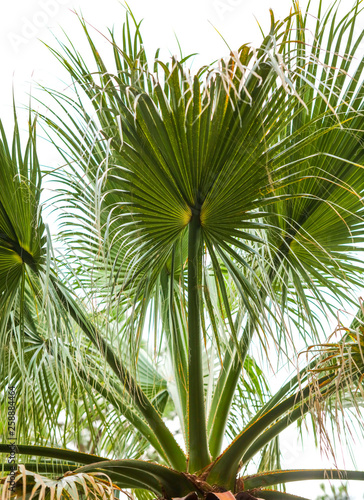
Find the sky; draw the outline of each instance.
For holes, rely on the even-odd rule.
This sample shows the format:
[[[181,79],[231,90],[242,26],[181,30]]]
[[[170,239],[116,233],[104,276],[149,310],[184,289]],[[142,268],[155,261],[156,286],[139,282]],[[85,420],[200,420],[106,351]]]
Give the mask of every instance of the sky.
[[[48,50],[40,43],[39,39],[54,45],[52,33],[60,34],[59,25],[76,41],[81,32],[73,9],[83,14],[88,23],[98,29],[115,26],[116,31],[122,24],[125,10],[117,0],[103,0],[99,2],[83,0],[17,0],[8,3],[5,14],[3,13],[0,20],[0,41],[2,65],[1,79],[0,110],[2,118],[11,108],[11,85],[15,81],[17,96],[28,89],[30,80],[49,82],[50,76],[57,75],[57,66]],[[231,47],[236,49],[243,43],[259,40],[259,29],[254,16],[259,17],[261,23],[267,27],[269,23],[269,9],[272,5],[272,0],[187,0],[180,2],[173,0],[130,0],[129,4],[137,19],[144,19],[142,26],[146,45],[152,55],[157,47],[161,47],[166,56],[178,53],[177,36],[185,54],[197,52],[201,55],[194,64],[207,63],[226,54],[228,49],[216,30],[225,38]],[[273,7],[277,17],[286,15],[290,8],[290,0],[273,0]]]
[[[121,4],[116,0],[14,0],[3,7],[0,23],[1,76],[0,81],[0,118],[10,132],[12,111],[12,93],[14,88],[17,104],[27,106],[29,92],[37,96],[37,84],[55,86],[62,90],[59,68],[49,50],[40,40],[55,47],[54,35],[62,37],[61,26],[80,51],[84,45],[81,30],[74,11],[81,12],[90,26],[105,33],[107,27],[115,27],[115,31],[121,28],[125,13]],[[226,43],[234,50],[246,42],[259,43],[260,33],[256,18],[265,30],[269,25],[269,8],[272,8],[277,18],[285,18],[291,7],[291,0],[183,0],[130,0],[129,4],[137,20],[143,19],[142,31],[147,53],[152,55],[159,46],[165,59],[179,52],[176,35],[185,55],[197,52],[193,65],[194,69],[229,53]],[[281,443],[284,456],[283,467],[292,468],[330,467],[334,465],[332,461],[322,458],[319,452],[314,449],[312,436],[309,432],[305,438],[304,450],[297,444],[294,429],[289,429],[284,435]],[[290,484],[288,491],[315,499],[320,492],[319,482],[310,482],[307,486],[297,483]],[[351,486],[351,500],[362,500],[364,487],[358,483]],[[54,159],[47,155],[48,148],[43,144],[41,151],[41,159],[45,163]],[[339,466],[352,467],[350,458],[346,455],[338,459]],[[312,14],[318,2],[313,2]],[[47,159],[42,158],[42,152]],[[325,0],[324,5],[330,4]]]

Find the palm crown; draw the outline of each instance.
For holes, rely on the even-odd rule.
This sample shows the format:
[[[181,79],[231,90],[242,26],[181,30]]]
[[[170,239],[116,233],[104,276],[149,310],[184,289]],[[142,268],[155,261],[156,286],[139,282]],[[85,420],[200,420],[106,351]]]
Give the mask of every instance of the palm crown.
[[[309,362],[273,395],[250,347],[259,345],[266,357],[273,342],[281,353],[291,352],[290,329],[307,344],[320,344],[322,315],[334,314],[341,304],[351,300],[350,291],[361,284],[362,262],[357,256],[363,239],[363,86],[361,75],[364,61],[356,58],[363,35],[354,36],[359,3],[338,22],[334,6],[323,16],[320,10],[312,39],[308,40],[308,15],[297,8],[281,23],[271,14],[271,28],[257,51],[245,44],[216,66],[205,66],[192,75],[184,58],[162,62],[157,52],[153,68],[148,66],[138,24],[128,11],[120,45],[110,31],[115,68],[108,71],[82,18],[81,22],[96,65],[91,71],[70,41],[53,51],[72,79],[72,93],[45,89],[54,101],[39,118],[64,160],[63,167],[42,172],[36,154],[35,121],[31,121],[26,149],[22,152],[17,124],[11,148],[2,129],[0,155],[0,292],[3,413],[7,406],[6,386],[17,387],[17,445],[24,463],[16,477],[15,494],[99,495],[112,495],[113,487],[134,489],[136,495],[173,497],[214,495],[222,499],[235,494],[270,499],[291,498],[276,485],[296,480],[327,477],[327,470],[280,471],[279,433],[311,411],[315,426],[324,432],[321,415],[324,410],[336,421],[338,408],[357,408],[361,400],[363,365],[361,311],[339,340],[318,346]],[[47,173],[56,183],[63,256],[56,255],[41,215],[41,179]],[[185,446],[181,448],[166,422],[173,414],[177,416]],[[247,476],[244,471],[255,457],[258,474]],[[346,471],[348,479],[364,479],[364,472]],[[6,453],[6,427],[2,424],[4,439],[0,451]],[[345,472],[333,470],[330,477],[340,477]],[[232,440],[224,451],[224,434]],[[63,479],[51,479],[70,470]],[[85,451],[85,431],[90,444]]]

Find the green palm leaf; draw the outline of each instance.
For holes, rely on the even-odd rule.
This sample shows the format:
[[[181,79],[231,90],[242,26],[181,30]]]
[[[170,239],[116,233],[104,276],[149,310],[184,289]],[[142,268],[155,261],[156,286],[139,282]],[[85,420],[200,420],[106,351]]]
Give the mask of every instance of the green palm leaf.
[[[280,471],[279,433],[311,413],[315,431],[322,425],[321,412],[325,411],[336,429],[338,410],[347,415],[361,405],[363,332],[361,313],[336,343],[328,339],[322,317],[335,318],[337,310],[356,303],[355,289],[362,284],[363,200],[363,63],[359,50],[364,34],[355,35],[355,24],[360,13],[360,1],[340,19],[334,5],[323,15],[321,1],[311,37],[309,13],[296,8],[282,23],[274,18],[257,51],[246,44],[223,60],[192,73],[182,59],[147,61],[139,24],[128,9],[120,44],[114,31],[108,33],[114,65],[110,71],[84,19],[79,19],[92,56],[81,55],[69,37],[51,50],[68,74],[70,84],[65,93],[43,88],[53,102],[39,115],[45,131],[61,156],[61,167],[40,169],[35,148],[35,122],[30,121],[28,144],[21,150],[17,122],[11,149],[1,127],[0,160],[0,235],[0,328],[3,365],[0,369],[1,415],[7,414],[6,386],[17,386],[18,448],[29,470],[16,480],[24,485],[25,495],[40,491],[40,496],[57,491],[75,497],[94,491],[112,497],[112,485],[96,478],[105,473],[116,487],[144,490],[165,498],[184,497],[195,491],[202,497],[222,495],[222,489],[269,498],[290,498],[289,494],[263,488],[309,477],[323,478],[325,471]],[[296,359],[296,337],[314,357],[272,396],[263,363],[257,361],[256,351],[267,361],[273,341],[279,356]],[[60,252],[54,250],[41,217],[41,176],[57,181],[57,192],[48,203],[58,216]],[[258,462],[258,474],[237,479],[238,472],[251,466]],[[56,481],[36,474],[63,474],[68,464],[71,473]],[[348,471],[349,477],[362,479],[362,472]],[[225,437],[231,442],[221,453]],[[0,424],[3,437],[7,426]]]

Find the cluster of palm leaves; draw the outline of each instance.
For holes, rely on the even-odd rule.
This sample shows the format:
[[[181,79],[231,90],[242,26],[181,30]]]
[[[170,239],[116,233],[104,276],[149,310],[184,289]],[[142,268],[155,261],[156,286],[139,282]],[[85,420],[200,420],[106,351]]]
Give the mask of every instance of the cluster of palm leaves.
[[[19,466],[12,492],[6,475],[2,478],[3,496],[34,498],[113,498],[115,489],[130,490],[139,499],[189,497],[286,500],[285,484],[306,479],[364,479],[364,472],[333,470],[281,470],[279,436],[290,424],[309,418],[324,447],[333,451],[328,425],[337,433],[340,419],[352,419],[361,429],[364,363],[364,332],[359,299],[363,268],[360,256],[364,236],[363,61],[360,49],[364,33],[355,36],[361,2],[339,17],[335,4],[314,20],[297,6],[283,22],[274,19],[258,50],[244,44],[227,58],[192,73],[188,56],[162,61],[157,51],[152,67],[147,61],[139,26],[129,10],[120,41],[112,30],[107,40],[114,58],[108,70],[82,17],[80,21],[91,52],[82,56],[69,39],[51,50],[68,73],[69,85],[64,92],[44,88],[50,104],[30,121],[26,149],[22,149],[16,116],[12,146],[1,127],[0,156],[0,273],[1,430],[4,470],[9,472],[7,438],[7,387],[15,386],[17,398],[16,436]],[[60,166],[40,167],[36,147],[36,121],[40,122],[62,159]],[[268,364],[283,363],[290,358],[293,375],[273,394],[265,374]],[[330,338],[329,325],[339,309],[360,308],[352,322],[340,323]],[[57,230],[50,230],[42,218],[43,204],[55,207]],[[50,201],[40,202],[46,185],[55,191]],[[299,357],[295,346],[300,344],[307,354]]]

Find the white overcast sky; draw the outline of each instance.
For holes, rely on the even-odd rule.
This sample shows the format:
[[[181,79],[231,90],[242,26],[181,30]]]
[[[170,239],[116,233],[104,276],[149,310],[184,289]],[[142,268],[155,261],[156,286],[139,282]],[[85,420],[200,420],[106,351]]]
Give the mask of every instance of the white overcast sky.
[[[45,84],[58,85],[59,68],[46,48],[41,44],[40,39],[54,45],[54,40],[51,31],[60,36],[62,27],[80,50],[84,45],[82,34],[73,9],[82,13],[87,21],[96,28],[105,32],[107,27],[121,28],[125,11],[117,0],[13,0],[3,5],[0,20],[1,73],[0,82],[0,117],[10,133],[12,108],[12,87],[14,86],[17,102],[23,105],[27,103],[31,82]],[[220,32],[233,50],[246,42],[259,43],[260,37],[256,17],[266,30],[269,25],[269,8],[273,9],[276,17],[283,18],[288,14],[292,4],[289,0],[130,0],[129,4],[138,20],[143,19],[142,32],[147,52],[152,55],[159,46],[165,58],[178,52],[175,35],[177,35],[185,55],[195,52],[200,54],[194,63],[195,67],[208,63],[228,53],[226,46],[216,31]],[[282,442],[284,458],[282,466],[288,468],[334,467],[333,461],[325,460],[315,451],[309,436],[305,440],[304,450],[297,445],[294,431],[287,431]],[[287,491],[314,499],[320,492],[318,481],[307,484],[292,483]],[[363,498],[364,485],[356,483],[350,490],[350,500],[358,500]],[[350,457],[338,458],[338,466],[352,467]],[[363,459],[357,456],[359,466],[363,467]],[[328,6],[330,1],[324,0],[323,5]],[[356,451],[362,455],[362,450],[359,446]],[[310,10],[315,15],[315,6]],[[41,158],[44,164],[48,161]]]
[[[291,4],[290,0],[130,0],[129,4],[138,20],[143,18],[142,30],[144,35],[145,46],[152,55],[157,47],[164,49],[164,56],[179,53],[175,37],[177,34],[185,54],[197,52],[201,55],[196,64],[200,61],[202,65],[226,54],[227,48],[213,26],[223,35],[232,48],[238,48],[242,43],[259,40],[259,31],[254,15],[267,27],[269,23],[269,8],[273,7],[278,17],[288,14]],[[76,43],[80,40],[80,30],[76,18],[72,10],[81,11],[88,22],[99,29],[106,27],[120,27],[124,17],[124,9],[117,0],[13,0],[7,4],[1,15],[0,26],[2,71],[1,75],[0,112],[2,117],[10,102],[12,81],[16,83],[17,95],[27,88],[19,85],[32,80],[49,82],[50,73],[57,74],[57,67],[48,50],[40,44],[39,39],[53,43],[50,29],[59,35],[61,26]]]

